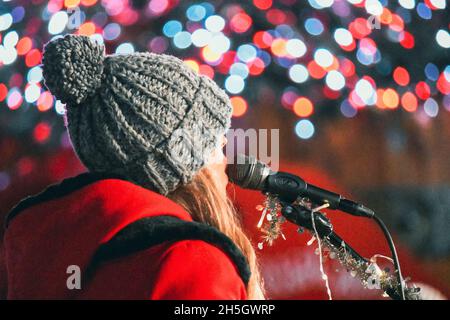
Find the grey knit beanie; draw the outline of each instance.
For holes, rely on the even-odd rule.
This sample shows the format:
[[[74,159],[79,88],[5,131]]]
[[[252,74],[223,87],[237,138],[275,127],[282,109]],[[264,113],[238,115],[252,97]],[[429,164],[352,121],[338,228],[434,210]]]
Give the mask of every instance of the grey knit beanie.
[[[140,185],[165,195],[181,185],[187,184],[202,167],[229,127],[232,109],[229,97],[208,77],[196,74],[179,59],[174,56],[142,52],[124,55],[105,55],[104,46],[85,36],[67,35],[54,39],[45,45],[43,59],[43,73],[45,84],[56,98],[67,105],[66,120],[71,141],[79,158],[90,171],[116,173]]]

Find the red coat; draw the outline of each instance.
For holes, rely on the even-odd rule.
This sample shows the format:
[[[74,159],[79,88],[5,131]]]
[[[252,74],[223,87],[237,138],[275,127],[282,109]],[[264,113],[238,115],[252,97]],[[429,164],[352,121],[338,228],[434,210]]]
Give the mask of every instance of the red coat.
[[[128,225],[143,218],[156,217],[161,215],[174,217],[186,221],[192,221],[190,215],[177,204],[163,196],[123,180],[110,178],[95,181],[83,186],[73,182],[70,188],[63,185],[51,191],[49,196],[41,195],[38,201],[34,198],[15,210],[10,216],[4,240],[5,260],[7,272],[7,298],[12,299],[246,299],[245,285],[235,260],[220,247],[210,242],[192,239],[175,241],[168,241],[139,250],[125,256],[109,260],[98,266],[92,276],[87,275],[94,256],[103,245],[107,243]],[[74,273],[69,266],[79,266],[81,273],[81,289],[69,289],[66,282]]]

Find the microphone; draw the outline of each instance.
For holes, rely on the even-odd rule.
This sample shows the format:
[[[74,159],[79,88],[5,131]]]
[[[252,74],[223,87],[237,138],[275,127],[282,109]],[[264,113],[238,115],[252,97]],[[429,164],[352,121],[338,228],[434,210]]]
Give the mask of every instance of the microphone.
[[[305,197],[317,203],[329,203],[329,208],[340,210],[356,216],[372,218],[375,214],[373,210],[353,201],[349,200],[338,194],[307,183],[299,177],[289,173],[272,171],[265,163],[259,161],[254,157],[241,154],[237,154],[233,163],[227,165],[226,172],[230,181],[244,188],[275,194],[283,201],[292,203],[299,197]]]

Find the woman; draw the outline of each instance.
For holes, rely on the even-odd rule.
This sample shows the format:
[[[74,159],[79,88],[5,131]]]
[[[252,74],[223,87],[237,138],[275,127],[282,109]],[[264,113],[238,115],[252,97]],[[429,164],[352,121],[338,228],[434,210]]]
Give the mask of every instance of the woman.
[[[43,64],[45,84],[56,98],[66,104],[66,122],[73,147],[88,172],[48,188],[40,194],[23,200],[9,214],[6,222],[5,255],[8,283],[8,298],[106,299],[264,299],[254,249],[242,229],[225,190],[228,181],[225,173],[226,159],[222,151],[226,140],[224,136],[230,124],[231,106],[228,96],[209,78],[196,74],[175,57],[150,53],[137,53],[126,55],[105,55],[103,46],[84,36],[67,35],[54,39],[45,46]]]

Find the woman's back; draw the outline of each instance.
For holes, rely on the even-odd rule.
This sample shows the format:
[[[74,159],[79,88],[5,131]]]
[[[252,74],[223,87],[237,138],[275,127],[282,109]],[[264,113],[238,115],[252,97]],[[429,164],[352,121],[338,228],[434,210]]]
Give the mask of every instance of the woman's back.
[[[218,245],[186,236],[187,240],[165,241],[144,247],[134,244],[123,236],[115,243],[114,251],[122,251],[120,256],[100,262],[96,261],[98,251],[128,227],[146,219],[164,216],[191,223],[192,219],[183,208],[164,196],[118,178],[101,178],[89,179],[90,174],[83,174],[50,188],[41,194],[23,201],[9,216],[4,245],[8,279],[8,299],[203,299],[246,299],[246,290],[235,263],[236,258],[227,253]],[[131,237],[139,231],[135,227],[127,237]],[[152,237],[151,231],[147,237]]]

